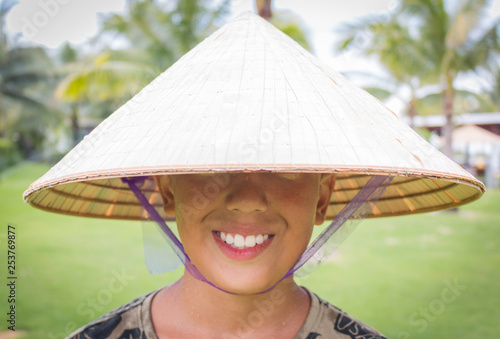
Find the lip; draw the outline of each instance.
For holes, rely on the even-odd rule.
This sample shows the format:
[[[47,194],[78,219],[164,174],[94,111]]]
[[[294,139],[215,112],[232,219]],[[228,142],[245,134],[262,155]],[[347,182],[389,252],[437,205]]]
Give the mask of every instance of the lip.
[[[239,261],[243,261],[250,260],[257,257],[259,255],[271,244],[275,237],[271,237],[266,241],[261,244],[256,245],[253,247],[245,249],[240,249],[234,248],[223,241],[217,234],[217,232],[212,232],[212,236],[213,236],[216,243],[220,249],[222,253],[232,260]]]

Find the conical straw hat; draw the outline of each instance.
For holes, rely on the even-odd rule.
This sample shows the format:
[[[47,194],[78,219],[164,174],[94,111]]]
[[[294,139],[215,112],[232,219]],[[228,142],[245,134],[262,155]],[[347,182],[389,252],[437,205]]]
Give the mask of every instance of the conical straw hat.
[[[369,216],[391,216],[430,211],[457,206],[478,199],[484,191],[484,185],[425,141],[379,101],[321,62],[276,28],[249,11],[235,18],[193,49],[104,121],[47,173],[31,185],[24,195],[24,199],[35,207],[50,211],[81,216],[132,219],[141,219],[141,205],[120,178],[124,177],[205,172],[240,171],[330,172],[337,173],[337,182],[327,217],[333,218],[367,181],[371,175],[396,176]],[[162,202],[153,180],[147,180],[142,189],[154,205],[161,206]]]

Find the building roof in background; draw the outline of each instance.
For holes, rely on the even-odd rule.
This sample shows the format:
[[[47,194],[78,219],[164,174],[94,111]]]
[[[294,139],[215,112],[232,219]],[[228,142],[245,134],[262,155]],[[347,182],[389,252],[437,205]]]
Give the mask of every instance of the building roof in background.
[[[465,114],[457,115],[453,118],[454,123],[461,126],[466,125],[493,125],[500,124],[500,112],[493,112],[491,113],[469,113]],[[419,127],[435,128],[439,127],[443,127],[445,123],[445,119],[444,115],[432,115],[430,116],[416,116],[414,119],[414,126]],[[400,117],[404,122],[409,123],[409,117]]]
[[[500,136],[485,129],[474,125],[467,125],[456,128],[453,133],[453,140],[456,142],[469,143],[473,142],[492,143],[500,143]]]

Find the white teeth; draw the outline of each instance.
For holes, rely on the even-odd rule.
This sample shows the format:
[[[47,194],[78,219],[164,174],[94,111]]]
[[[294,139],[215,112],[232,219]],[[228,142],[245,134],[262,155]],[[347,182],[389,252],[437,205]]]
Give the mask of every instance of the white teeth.
[[[253,235],[251,235],[246,237],[244,243],[246,247],[254,247],[256,244],[256,237]]]
[[[234,245],[239,248],[239,247],[243,247],[245,244],[245,239],[242,235],[236,234],[235,233],[234,240]]]
[[[264,242],[269,239],[269,235],[264,235],[260,234],[256,235],[250,235],[245,237],[239,234],[233,234],[223,232],[219,232],[219,235],[222,241],[223,241],[234,248],[241,249],[251,248]]]
[[[258,235],[257,235],[255,240],[256,242],[256,244],[260,244],[263,243],[264,240],[262,235],[260,234]]]

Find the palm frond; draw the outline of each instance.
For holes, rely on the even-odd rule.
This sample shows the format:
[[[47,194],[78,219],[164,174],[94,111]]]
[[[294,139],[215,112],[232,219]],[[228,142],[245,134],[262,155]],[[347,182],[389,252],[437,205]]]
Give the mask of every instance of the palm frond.
[[[60,82],[55,91],[55,96],[60,100],[69,102],[87,100],[110,100],[125,97],[129,97],[154,78],[155,73],[148,64],[135,61],[125,60],[115,60],[109,59],[109,55],[103,55],[101,59],[95,57],[92,64],[81,65],[78,70],[70,73]]]
[[[484,8],[487,2],[486,0],[467,0],[461,2],[461,6],[458,7],[456,13],[450,17],[452,20],[448,29],[445,40],[448,48],[455,49],[459,48],[465,44],[469,38],[472,31],[476,28],[479,21],[484,14]]]
[[[24,110],[28,111],[45,112],[49,111],[46,104],[42,102],[27,95],[15,91],[4,90],[1,94],[5,96],[16,102],[22,106]]]
[[[461,57],[461,63],[456,66],[467,70],[468,69],[474,69],[480,65],[484,66],[493,71],[498,65],[498,58],[500,54],[500,19],[498,19],[491,25],[492,26],[476,39],[471,39],[464,44],[461,49],[458,50],[458,53]]]

